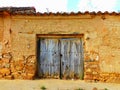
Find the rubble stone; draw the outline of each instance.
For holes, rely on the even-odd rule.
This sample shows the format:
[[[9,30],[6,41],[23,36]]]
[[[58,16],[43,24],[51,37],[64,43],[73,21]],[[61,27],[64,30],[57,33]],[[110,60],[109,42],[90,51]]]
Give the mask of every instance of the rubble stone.
[[[11,71],[10,73],[10,69],[6,68],[1,68],[0,70],[0,74],[5,75],[10,75]]]

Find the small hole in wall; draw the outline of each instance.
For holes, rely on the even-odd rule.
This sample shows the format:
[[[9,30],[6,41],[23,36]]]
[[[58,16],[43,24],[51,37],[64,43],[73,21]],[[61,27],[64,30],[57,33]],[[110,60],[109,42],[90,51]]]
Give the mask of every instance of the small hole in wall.
[[[12,31],[12,30],[10,29],[9,31],[11,35]]]
[[[105,16],[100,17],[104,20],[106,19]]]
[[[90,38],[91,37],[87,37],[86,40],[89,40]]]

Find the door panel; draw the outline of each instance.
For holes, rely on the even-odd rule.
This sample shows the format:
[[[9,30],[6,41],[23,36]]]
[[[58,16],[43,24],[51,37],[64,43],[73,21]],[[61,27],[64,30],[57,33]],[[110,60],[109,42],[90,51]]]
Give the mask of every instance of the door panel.
[[[80,39],[61,39],[60,42],[61,46],[60,44],[61,48],[61,63],[62,61],[61,65],[62,69],[61,68],[62,76],[63,78],[67,79],[76,78],[80,78],[80,62],[81,58],[80,47],[81,42]]]
[[[38,76],[46,78],[47,77],[48,78],[53,77],[54,78],[58,78],[59,77],[60,69],[60,62],[59,47],[58,40],[56,39],[41,39],[40,42],[40,65],[39,69],[40,67],[39,71],[40,75]]]
[[[71,54],[71,59],[74,63],[73,62],[74,66],[74,78],[77,78],[75,79],[79,78],[80,71],[79,73],[80,69],[80,62],[81,58],[80,53],[81,55],[80,50],[80,46],[81,42],[80,44],[80,39],[75,39],[71,41],[71,52],[72,56]],[[71,62],[71,64],[72,64],[72,63]]]

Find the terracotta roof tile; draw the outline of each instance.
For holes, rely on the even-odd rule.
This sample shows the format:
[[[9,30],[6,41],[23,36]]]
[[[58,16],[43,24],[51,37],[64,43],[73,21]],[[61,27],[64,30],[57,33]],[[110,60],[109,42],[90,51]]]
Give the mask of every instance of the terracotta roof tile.
[[[33,7],[0,7],[0,13],[4,12],[5,11],[12,15],[36,15],[45,16],[54,15],[54,16],[58,15],[67,16],[80,15],[84,15],[88,14],[93,15],[102,15],[106,14],[113,15],[120,15],[120,13],[116,12],[107,12],[109,11],[104,12],[98,11],[100,12],[88,12],[90,11],[82,12],[76,12],[78,13],[73,12],[69,13],[65,12],[59,13],[61,12],[52,13],[54,12],[48,12],[50,13],[44,12],[45,13],[36,12],[36,9]]]

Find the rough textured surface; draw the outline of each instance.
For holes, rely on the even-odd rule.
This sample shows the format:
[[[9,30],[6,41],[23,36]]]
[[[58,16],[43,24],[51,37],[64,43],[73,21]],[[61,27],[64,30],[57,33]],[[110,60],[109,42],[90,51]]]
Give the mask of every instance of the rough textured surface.
[[[0,78],[13,79],[11,78],[20,79],[33,79],[35,75],[37,68],[36,70],[37,64],[37,41],[38,35],[46,34],[50,35],[55,34],[61,36],[62,34],[61,39],[62,38],[64,34],[75,35],[73,34],[79,35],[83,35],[82,37],[84,53],[84,79],[94,81],[92,80],[99,81],[112,82],[116,82],[120,80],[119,78],[120,70],[120,23],[119,21],[120,17],[119,15],[115,13],[111,14],[96,14],[92,15],[88,13],[87,14],[73,15],[57,15],[37,15],[39,16],[34,15],[28,16],[30,15],[19,15],[21,14],[14,15],[10,15],[8,11],[7,13],[9,14],[3,13],[1,13],[0,20],[0,74]]]
[[[1,7],[0,10],[1,14],[3,11],[3,13],[7,13],[7,12],[11,14],[15,13],[18,14],[18,13],[21,14],[19,13],[24,14],[25,13],[30,14],[34,14],[36,11],[34,7]]]
[[[43,38],[45,39],[40,39],[39,41],[39,45],[37,46],[41,49],[38,50],[39,54],[37,55],[40,55],[38,61],[39,61],[38,64],[39,67],[38,72],[40,77],[48,78],[52,77],[53,78],[70,79],[82,79],[83,77],[83,72],[84,74],[83,67],[83,61],[84,63],[82,56],[83,52],[82,41],[81,42],[80,38],[74,38],[58,39],[49,39]]]

